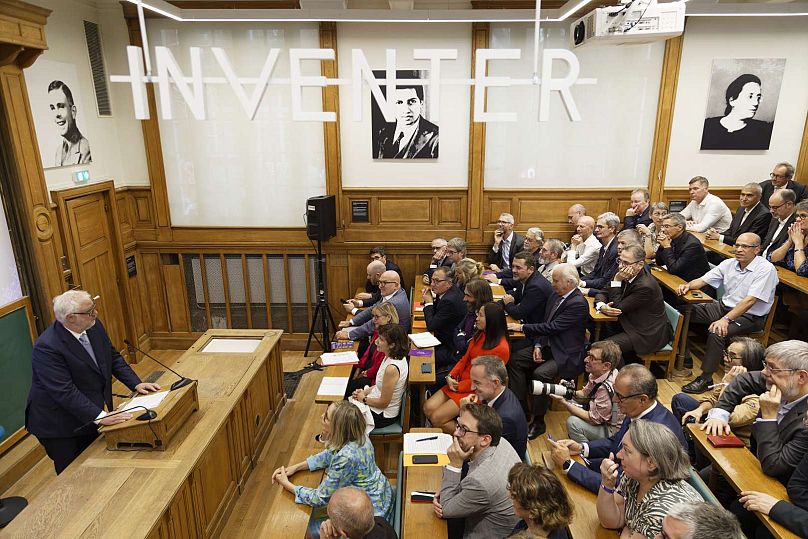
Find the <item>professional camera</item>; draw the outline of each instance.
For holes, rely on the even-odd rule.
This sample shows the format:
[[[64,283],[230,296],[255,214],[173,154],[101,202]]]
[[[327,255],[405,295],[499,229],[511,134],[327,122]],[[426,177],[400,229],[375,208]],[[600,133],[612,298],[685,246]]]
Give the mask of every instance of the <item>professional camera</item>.
[[[538,381],[533,381],[533,387],[532,391],[533,395],[549,395],[554,394],[565,398],[566,399],[572,399],[575,393],[575,389],[561,384],[545,383]]]

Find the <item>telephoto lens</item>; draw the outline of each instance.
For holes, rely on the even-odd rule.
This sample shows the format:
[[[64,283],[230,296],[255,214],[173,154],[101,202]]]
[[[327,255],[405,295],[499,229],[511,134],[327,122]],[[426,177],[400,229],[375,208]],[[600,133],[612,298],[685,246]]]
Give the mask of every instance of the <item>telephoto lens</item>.
[[[533,395],[549,395],[554,394],[565,398],[566,399],[572,399],[575,392],[574,388],[571,388],[561,384],[545,383],[538,381],[533,381]]]

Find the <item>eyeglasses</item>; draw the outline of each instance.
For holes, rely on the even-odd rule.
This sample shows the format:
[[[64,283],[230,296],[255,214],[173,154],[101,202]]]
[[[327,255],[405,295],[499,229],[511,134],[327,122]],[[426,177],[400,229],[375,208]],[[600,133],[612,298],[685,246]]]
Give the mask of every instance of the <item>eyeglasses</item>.
[[[808,219],[808,213],[798,213],[800,212],[796,213],[795,219],[804,220]]]
[[[446,255],[453,255],[458,254],[458,251],[450,249],[446,249],[445,252]]]
[[[381,280],[377,282],[380,285],[384,285],[395,284],[395,282],[393,281],[383,281]]]
[[[92,316],[97,313],[96,303],[93,303],[92,307],[90,310],[83,312],[74,312],[69,314],[78,315]]]
[[[740,356],[732,353],[727,350],[723,351],[723,355],[725,359],[742,361],[740,360],[744,359]]]
[[[431,283],[435,284],[443,282],[449,282],[449,280],[447,279],[441,279],[431,278]]]
[[[763,364],[763,370],[767,370],[772,373],[781,372],[791,372],[799,370],[800,369],[788,368],[779,368],[771,367],[768,362],[767,363],[764,359]]]
[[[759,247],[759,245],[751,245],[747,244],[735,243],[734,246],[737,250],[738,248],[747,249],[753,249]]]
[[[589,359],[592,361],[603,361],[603,359],[595,356],[590,352],[587,352],[586,356],[584,357]]]
[[[629,266],[640,262],[644,262],[644,260],[630,261],[625,261],[621,259],[618,259],[619,266],[620,265]]]
[[[642,393],[638,393],[624,396],[615,391],[614,393],[614,397],[618,399],[620,401],[624,401],[632,398],[642,396],[646,394]]]
[[[481,434],[479,431],[475,431],[471,430],[464,426],[457,420],[456,421],[456,425],[455,430],[459,435],[461,437],[465,436],[466,433],[470,433]]]
[[[787,178],[787,176],[778,174],[770,173],[770,178],[773,179],[782,179]]]
[[[779,205],[770,205],[770,210],[775,211],[779,209],[785,205],[786,204],[785,202]]]

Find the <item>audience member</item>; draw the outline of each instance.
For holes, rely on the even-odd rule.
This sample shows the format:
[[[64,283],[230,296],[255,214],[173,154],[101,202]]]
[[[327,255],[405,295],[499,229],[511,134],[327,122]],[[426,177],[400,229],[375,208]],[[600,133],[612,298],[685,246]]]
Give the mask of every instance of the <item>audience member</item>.
[[[760,249],[760,238],[751,232],[739,235],[735,245],[736,252],[734,259],[727,259],[700,278],[679,286],[678,294],[683,295],[692,290],[698,290],[707,285],[714,288],[723,287],[724,293],[720,301],[693,305],[691,323],[709,324],[706,346],[701,366],[703,373],[682,388],[686,393],[704,393],[712,382],[712,374],[717,370],[728,338],[762,330],[768,313],[772,306],[778,279],[776,270],[771,263],[758,256]],[[688,348],[685,352],[685,357],[690,357],[688,340]]]
[[[451,266],[452,262],[446,254],[447,241],[442,238],[436,238],[431,242],[432,258],[429,266],[423,275],[423,283],[428,284],[434,270],[442,266]]]
[[[615,326],[609,329],[608,339],[614,342],[620,347],[624,360],[660,350],[672,340],[672,329],[666,315],[662,293],[659,285],[645,265],[643,247],[636,244],[626,245],[618,257],[619,269],[608,289],[596,296],[596,309],[604,314],[618,318]]]
[[[327,509],[328,519],[321,525],[319,535],[321,539],[398,539],[396,532],[390,524],[381,517],[374,517],[373,506],[369,496],[362,490],[355,487],[344,487],[335,491],[328,502]]]
[[[391,324],[398,324],[398,314],[394,306],[389,301],[372,307],[372,319],[374,326],[374,332],[370,338],[369,345],[363,353],[358,364],[352,370],[351,376],[346,390],[345,397],[351,396],[356,389],[361,389],[373,382],[386,355],[376,348],[376,340],[379,334],[379,328],[384,325]]]
[[[540,275],[536,273],[532,255],[524,251],[517,254],[514,258],[512,266],[515,280],[503,280],[501,284],[507,292],[501,300],[506,313],[516,320],[526,323],[537,323],[544,320],[547,299],[552,295],[552,288],[549,282]],[[525,346],[530,343],[521,343]]]
[[[622,358],[619,347],[611,341],[598,341],[593,343],[584,358],[585,369],[589,378],[583,389],[575,392],[573,402],[557,395],[550,396],[562,403],[570,414],[566,422],[568,438],[580,443],[608,437],[618,431],[624,419],[624,415],[620,410],[614,398],[614,383],[619,370],[623,365]]]
[[[459,408],[460,399],[472,393],[470,370],[472,366],[471,360],[482,355],[495,355],[507,363],[509,356],[509,349],[504,311],[499,303],[487,303],[479,309],[475,323],[476,331],[465,354],[455,365],[445,379],[447,384],[430,397],[423,406],[424,413],[432,426],[441,428],[448,433],[452,433]],[[436,372],[441,373],[441,367],[436,365]]]
[[[517,534],[523,531],[529,531],[532,537],[554,539],[567,539],[566,527],[572,522],[574,510],[567,492],[556,475],[544,466],[518,463],[508,472],[508,482],[510,495],[516,516],[522,519],[517,525],[509,537],[523,537]]]
[[[375,516],[379,516],[391,523],[394,512],[394,494],[390,484],[375,462],[373,446],[366,434],[366,424],[360,409],[345,400],[330,404],[322,416],[322,429],[321,438],[326,442],[326,449],[320,453],[309,457],[303,461],[292,465],[277,467],[272,476],[272,482],[280,485],[286,490],[295,495],[295,502],[316,507],[325,506],[335,491],[346,486],[354,486],[366,492],[372,502]],[[296,485],[288,479],[299,471],[326,469],[323,479],[318,487],[312,488]]]
[[[561,264],[553,270],[553,293],[546,305],[546,310],[541,323],[511,323],[508,329],[523,332],[533,346],[523,347],[513,352],[508,367],[511,387],[526,410],[528,397],[532,392],[529,383],[531,379],[554,383],[557,377],[574,380],[581,371],[585,344],[585,327],[588,314],[588,304],[577,286],[577,274],[573,265]],[[528,434],[529,439],[534,439],[547,430],[544,419],[549,403],[547,396],[534,396],[533,401],[533,418]]]
[[[537,271],[550,282],[552,279],[552,273],[554,268],[561,263],[561,259],[564,253],[564,245],[558,238],[552,238],[545,241],[540,251],[540,257],[539,261],[540,265],[537,267]]]
[[[376,348],[386,356],[377,371],[374,385],[360,389],[356,389],[352,395],[353,400],[367,405],[372,415],[374,428],[381,428],[396,422],[399,416],[401,406],[402,396],[407,387],[409,342],[407,332],[399,325],[389,324],[379,327],[379,335],[376,341]]]
[[[646,258],[654,257],[658,248],[657,236],[661,231],[661,227],[663,219],[668,213],[668,206],[663,202],[656,202],[651,207],[651,215],[652,223],[648,225],[637,225],[636,230],[640,233],[641,238],[646,254]]]
[[[399,276],[401,282],[405,281],[400,267],[387,258],[384,246],[375,246],[369,250],[369,254],[371,261],[378,261],[384,263],[386,271],[395,271]]]
[[[483,264],[470,258],[462,258],[454,267],[454,275],[455,281],[459,288],[462,290],[467,282],[480,277],[484,269]]]
[[[529,252],[533,256],[535,266],[538,268],[541,263],[541,249],[544,243],[544,233],[539,227],[532,227],[527,230],[524,237],[524,251]],[[488,273],[483,276],[491,282],[499,283],[499,279],[508,278],[513,278],[513,273],[510,267],[494,273],[495,274]]]
[[[808,222],[808,200],[797,203],[795,214],[795,222],[788,228],[788,238],[781,246],[776,249],[771,251],[768,257],[769,261],[773,262],[795,272],[800,276],[808,276],[808,265],[807,261],[808,249]]]
[[[653,539],[714,539],[718,537],[725,537],[729,539],[739,539],[743,537],[737,518],[730,512],[719,506],[706,502],[684,502],[676,504],[669,508],[667,514],[662,521],[662,528]]]
[[[422,289],[421,293],[424,307],[423,312],[427,329],[442,343],[435,349],[436,359],[440,354],[446,358],[439,363],[445,364],[454,360],[454,340],[457,327],[465,317],[467,308],[463,300],[463,292],[453,283],[454,277],[454,271],[449,267],[441,266],[435,270],[432,276],[430,287]]]
[[[645,189],[634,189],[630,196],[631,203],[625,214],[624,225],[624,229],[632,229],[637,227],[637,225],[649,225],[653,222],[650,214],[651,210],[650,201],[650,193]]]
[[[463,259],[466,257],[467,245],[465,241],[462,238],[456,237],[449,240],[445,249],[445,254],[451,263],[453,267]]]
[[[614,384],[614,395],[620,411],[626,416],[619,430],[609,437],[581,443],[569,439],[556,442],[548,441],[551,446],[552,459],[572,480],[593,492],[597,492],[600,482],[600,460],[619,451],[629,426],[640,418],[666,426],[685,449],[686,443],[681,427],[674,416],[661,404],[657,401],[658,387],[656,379],[647,368],[639,364],[629,364],[620,369]],[[581,455],[587,459],[588,465],[579,464],[570,458],[576,455]]]
[[[343,305],[347,312],[354,314],[358,313],[360,308],[368,307],[379,302],[381,298],[381,294],[378,283],[385,270],[385,266],[383,262],[376,260],[369,262],[367,268],[367,278],[365,286],[365,292],[356,293],[356,297]]]
[[[796,201],[794,192],[788,189],[783,189],[775,192],[770,198],[769,206],[772,217],[768,230],[761,244],[762,255],[765,259],[770,252],[774,251],[787,241],[789,236],[788,232],[790,227],[795,221],[795,203]]]
[[[805,453],[787,484],[787,493],[791,503],[780,500],[766,493],[751,491],[744,491],[740,493],[740,501],[748,511],[754,511],[769,515],[772,519],[800,537],[808,537],[808,453]],[[756,518],[757,529],[754,537],[769,537],[768,532]],[[808,413],[803,418],[804,425],[808,428]]]
[[[501,438],[502,427],[500,418],[490,406],[468,403],[461,408],[452,444],[448,450],[449,464],[444,467],[440,493],[434,498],[433,507],[438,517],[448,519],[462,519],[463,539],[487,539],[505,536],[511,532],[519,519],[515,515],[507,487],[508,471],[521,460],[507,440]],[[463,476],[462,467],[468,462],[468,472]]]
[[[715,228],[708,229],[705,235],[707,239],[717,240],[729,245],[734,245],[739,235],[748,232],[754,233],[765,239],[772,216],[767,207],[761,200],[762,192],[761,187],[756,183],[752,182],[744,185],[740,192],[740,205],[732,220],[730,227],[722,234]],[[720,254],[714,253],[718,258],[718,264],[723,258]]]
[[[770,179],[760,182],[762,197],[761,202],[768,207],[769,201],[772,194],[777,191],[783,189],[790,189],[795,193],[797,201],[805,200],[808,196],[808,188],[804,185],[793,180],[794,166],[787,162],[781,162],[776,165],[770,175]]]
[[[454,358],[451,363],[452,368],[457,360],[465,354],[469,343],[475,331],[475,324],[478,312],[483,305],[493,301],[493,295],[490,286],[487,281],[478,278],[470,281],[465,286],[463,298],[467,311],[465,317],[456,328],[454,339]]]
[[[498,356],[486,355],[473,359],[470,374],[473,394],[461,399],[461,405],[466,402],[485,404],[493,408],[500,417],[502,424],[502,435],[511,445],[520,457],[524,459],[526,450],[527,438],[527,423],[524,413],[517,397],[507,386],[508,382],[507,371],[504,363]]]
[[[689,282],[703,275],[709,271],[710,267],[704,247],[699,239],[686,230],[686,221],[681,215],[673,213],[665,217],[662,226],[662,231],[657,237],[659,247],[655,258],[656,264],[666,267],[669,273]],[[663,297],[670,305],[677,306],[683,302],[679,300],[676,294],[664,288]],[[712,288],[702,290],[709,295],[713,296],[715,292]]]
[[[399,275],[394,271],[386,271],[380,276],[379,285],[382,296],[382,302],[389,302],[395,307],[398,314],[400,324],[409,332],[411,321],[411,313],[409,300],[401,287]],[[356,340],[363,339],[372,335],[374,328],[372,317],[372,310],[367,309],[358,313],[349,321],[342,321],[338,324],[341,330],[336,333],[335,338]]]
[[[605,287],[617,271],[617,244],[616,237],[620,223],[618,216],[610,211],[600,215],[595,226],[595,234],[602,245],[595,265],[592,272],[581,276],[580,287],[588,289],[601,289]]]
[[[690,466],[687,455],[672,432],[665,426],[647,420],[639,419],[632,423],[623,439],[622,446],[616,455],[612,453],[601,464],[601,487],[598,492],[597,505],[598,518],[604,527],[612,529],[623,528],[621,536],[636,539],[653,537],[663,530],[663,520],[670,509],[678,503],[703,501],[701,495],[689,484]],[[620,464],[615,462],[615,456],[620,460]],[[618,472],[622,466],[622,477]]]
[[[673,398],[671,404],[671,411],[683,425],[691,419],[698,423],[715,405],[726,387],[740,374],[748,372],[762,371],[765,348],[757,341],[748,337],[734,337],[725,351],[722,366],[725,374],[720,384],[715,387],[712,392],[697,400],[685,393],[677,393]],[[752,426],[760,410],[758,394],[749,394],[742,397],[740,402],[733,410],[728,420],[729,425],[735,435],[741,438],[749,447]]]
[[[491,270],[498,272],[504,269],[510,268],[515,254],[524,250],[524,238],[518,234],[513,230],[514,224],[514,217],[508,213],[502,213],[497,221],[497,227],[494,233],[494,240],[493,245],[487,256],[487,260],[490,265]]]
[[[591,217],[583,215],[578,219],[576,227],[576,234],[572,236],[570,243],[570,249],[566,251],[563,260],[576,266],[582,275],[591,273],[596,263],[602,245],[593,234],[595,224],[595,220]]]
[[[689,189],[691,201],[685,209],[680,213],[687,220],[687,229],[696,232],[704,232],[710,228],[714,228],[720,232],[727,230],[732,222],[732,213],[722,200],[709,192],[709,183],[707,179],[701,176],[696,176],[689,181]]]
[[[572,226],[577,226],[578,220],[581,217],[586,215],[586,208],[582,204],[576,203],[571,206],[568,210],[568,223],[574,225]]]
[[[729,417],[746,395],[759,394],[760,415],[753,424],[752,431],[756,444],[756,454],[764,473],[774,477],[786,484],[794,470],[808,449],[808,428],[802,422],[808,407],[808,342],[791,340],[777,343],[767,347],[763,371],[739,374],[731,384],[725,388],[713,409],[708,414],[708,419],[700,428],[710,434],[724,435],[730,433]]]

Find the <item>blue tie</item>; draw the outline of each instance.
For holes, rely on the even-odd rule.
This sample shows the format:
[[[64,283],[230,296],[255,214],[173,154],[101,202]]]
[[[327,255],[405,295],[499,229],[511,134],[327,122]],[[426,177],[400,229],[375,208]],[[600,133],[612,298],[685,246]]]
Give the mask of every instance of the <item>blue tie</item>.
[[[93,361],[96,366],[98,366],[96,358],[93,349],[85,332],[80,335],[78,339]]]

